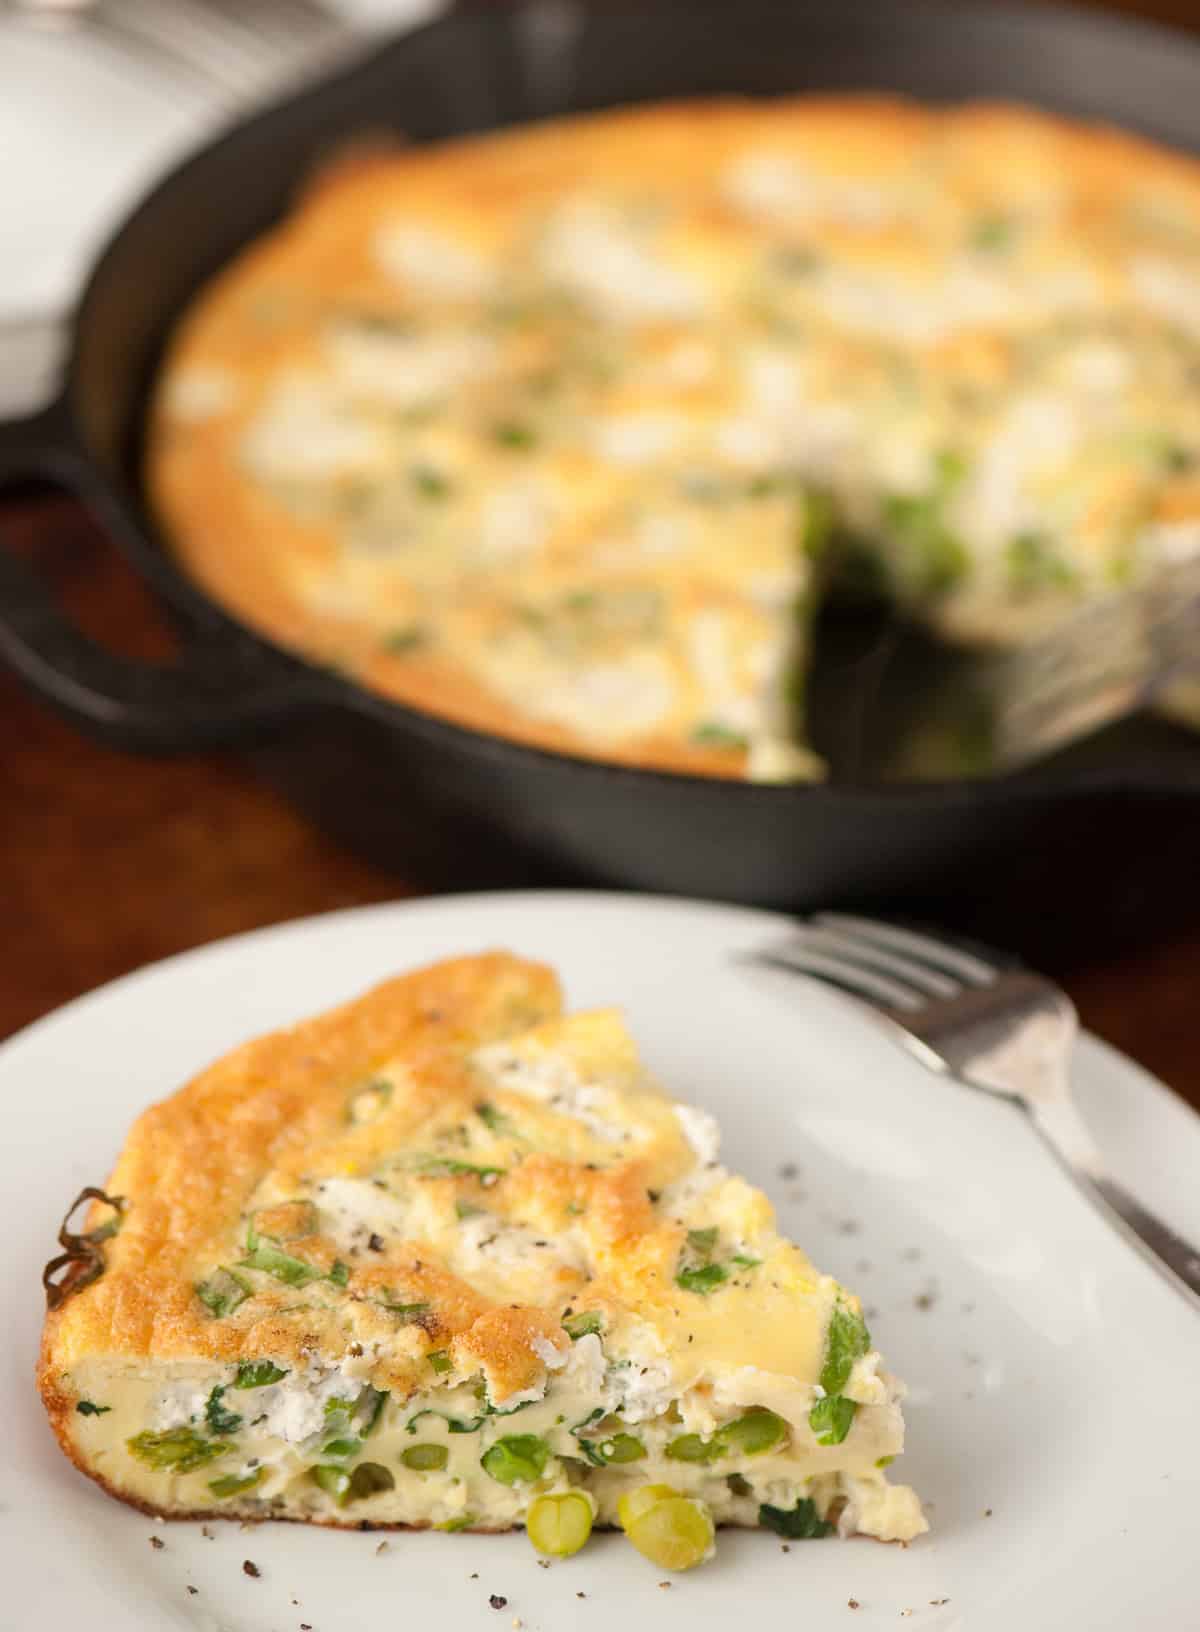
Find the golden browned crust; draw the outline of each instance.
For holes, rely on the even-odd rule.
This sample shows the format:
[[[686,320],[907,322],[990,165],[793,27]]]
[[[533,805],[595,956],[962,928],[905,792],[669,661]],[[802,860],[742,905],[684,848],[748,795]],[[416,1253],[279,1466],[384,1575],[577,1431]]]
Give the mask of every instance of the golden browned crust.
[[[641,177],[652,153],[655,176],[684,190],[748,142],[802,141],[841,177],[868,182],[896,168],[933,133],[980,210],[1002,206],[1016,178],[1067,177],[1100,209],[1114,212],[1153,184],[1200,199],[1200,170],[1194,161],[1109,127],[1079,124],[1012,106],[986,104],[935,111],[892,97],[846,96],[756,103],[732,100],[673,104],[602,113],[422,148],[388,152],[365,150],[317,177],[284,223],[241,255],[214,281],[183,322],[171,348],[167,379],[193,366],[235,367],[241,384],[238,406],[181,430],[160,399],[152,420],[147,477],[155,506],[184,565],[208,592],[251,624],[308,656],[344,652],[355,679],[373,690],[460,724],[536,746],[638,766],[734,777],[744,774],[746,755],[655,731],[606,744],[557,722],[523,713],[460,662],[435,650],[390,654],[346,615],[312,608],[296,591],[281,563],[327,563],[337,555],[337,532],[325,521],[298,518],[244,476],[235,448],[281,361],[303,365],[314,355],[316,325],[335,297],[386,305],[395,292],[369,252],[372,227],[382,206],[398,198],[431,220],[471,226],[487,252],[487,235],[510,207],[552,198],[582,178],[596,188]],[[277,327],[253,328],[244,315],[258,296],[283,292],[292,311]],[[981,330],[961,342],[986,353],[988,334]]]
[[[560,1010],[560,989],[550,970],[499,953],[450,961],[389,982],[355,1003],[240,1047],[137,1119],[109,1181],[109,1193],[129,1198],[123,1229],[104,1245],[106,1273],[46,1314],[37,1379],[52,1424],[66,1453],[82,1467],[71,1433],[76,1396],[59,1382],[83,1358],[108,1355],[123,1361],[270,1356],[298,1360],[311,1348],[342,1355],[350,1340],[330,1312],[301,1327],[278,1312],[283,1296],[267,1292],[249,1301],[255,1317],[248,1323],[212,1321],[194,1293],[195,1282],[226,1255],[250,1199],[265,1174],[308,1156],[343,1136],[348,1093],[384,1060],[405,1060],[412,1068],[407,1113],[414,1117],[450,1092],[470,1096],[461,1061],[471,1049],[526,1029]],[[384,1280],[436,1302],[438,1317],[409,1357],[407,1372],[437,1340],[462,1333],[495,1378],[523,1377],[529,1366],[528,1345],[517,1344],[518,1320],[488,1321],[490,1303],[434,1265],[413,1265],[410,1257],[358,1276],[351,1290],[363,1297]],[[330,1267],[335,1257],[330,1243],[315,1237],[293,1244],[314,1265]],[[539,1309],[523,1313],[526,1331],[545,1334],[548,1320]]]

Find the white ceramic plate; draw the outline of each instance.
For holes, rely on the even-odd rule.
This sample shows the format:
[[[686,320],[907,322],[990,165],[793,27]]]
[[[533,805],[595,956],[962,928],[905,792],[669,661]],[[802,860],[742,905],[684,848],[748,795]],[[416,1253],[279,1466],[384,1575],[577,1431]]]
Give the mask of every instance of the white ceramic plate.
[[[254,934],[186,955],[118,982],[41,1022],[0,1050],[0,1099],[5,1115],[0,1184],[6,1411],[0,1462],[0,1626],[232,1632],[358,1632],[372,1626],[508,1632],[517,1616],[529,1632],[684,1632],[916,1625],[973,1632],[1183,1632],[1200,1624],[1194,1560],[1200,1500],[1200,1318],[1089,1210],[1013,1110],[924,1073],[846,1002],[797,980],[738,967],[734,955],[776,937],[783,921],[761,913],[628,896],[520,894],[455,898],[334,915]],[[907,1550],[858,1541],[782,1546],[766,1534],[722,1534],[716,1562],[661,1589],[658,1574],[617,1536],[597,1537],[580,1557],[540,1570],[523,1535],[496,1538],[423,1534],[361,1535],[285,1526],[158,1525],[102,1495],[59,1455],[31,1387],[42,1300],[38,1282],[62,1209],[83,1183],[102,1182],[133,1114],[242,1039],[353,995],[384,976],[441,955],[495,946],[547,958],[564,972],[571,1004],[623,1003],[652,1066],[674,1092],[711,1108],[724,1122],[727,1159],[771,1192],[785,1229],[864,1297],[877,1341],[909,1385],[909,1451],[897,1472],[926,1496],[934,1530]],[[1200,1237],[1200,1120],[1151,1079],[1092,1039],[1079,1047],[1078,1080],[1084,1107],[1116,1164],[1181,1229]]]

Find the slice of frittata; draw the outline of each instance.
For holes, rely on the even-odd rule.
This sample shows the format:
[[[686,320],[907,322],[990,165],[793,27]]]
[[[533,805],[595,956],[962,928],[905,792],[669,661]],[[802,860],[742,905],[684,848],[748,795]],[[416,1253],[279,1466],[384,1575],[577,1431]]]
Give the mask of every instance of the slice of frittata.
[[[575,1552],[595,1526],[618,1524],[660,1567],[683,1568],[710,1555],[715,1525],[761,1526],[798,1538],[838,1531],[906,1541],[927,1528],[916,1495],[879,1471],[902,1450],[901,1386],[883,1370],[856,1299],[778,1234],[766,1196],[719,1164],[717,1125],[706,1111],[667,1099],[647,1076],[620,1017],[609,1010],[565,1017],[552,972],[501,953],[444,962],[393,981],[333,1013],[242,1047],[138,1120],[84,1234],[64,1233],[63,1277],[50,1275],[40,1388],[63,1450],[111,1493],[154,1514],[491,1530],[523,1525],[543,1552]]]

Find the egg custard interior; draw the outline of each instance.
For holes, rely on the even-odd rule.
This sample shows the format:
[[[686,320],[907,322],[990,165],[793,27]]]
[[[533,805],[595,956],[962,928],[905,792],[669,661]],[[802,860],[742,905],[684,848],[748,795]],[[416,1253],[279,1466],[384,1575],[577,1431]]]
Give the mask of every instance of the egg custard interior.
[[[316,179],[291,215],[204,289],[175,334],[152,410],[146,476],[168,542],[202,586],[258,629],[369,688],[469,726],[550,748],[638,765],[770,781],[819,773],[804,736],[812,609],[836,581],[870,584],[953,641],[1013,643],[1038,634],[1075,605],[1200,552],[1200,166],[1121,132],[1009,107],[924,108],[890,98],[808,98],[770,102],[708,102],[619,110],[432,146],[361,155]]]
[[[575,1552],[595,1526],[619,1525],[661,1567],[687,1567],[711,1554],[715,1525],[762,1526],[797,1540],[837,1532],[907,1541],[927,1528],[917,1497],[882,1471],[903,1449],[902,1386],[884,1370],[856,1298],[778,1233],[766,1196],[719,1164],[717,1127],[707,1111],[666,1098],[648,1077],[619,1015],[609,1010],[564,1017],[552,972],[501,953],[447,961],[389,983],[343,1009],[241,1048],[138,1120],[84,1235],[70,1237],[66,1279],[51,1286],[39,1383],[64,1451],[111,1493],[156,1514],[492,1530],[524,1525],[542,1552]]]

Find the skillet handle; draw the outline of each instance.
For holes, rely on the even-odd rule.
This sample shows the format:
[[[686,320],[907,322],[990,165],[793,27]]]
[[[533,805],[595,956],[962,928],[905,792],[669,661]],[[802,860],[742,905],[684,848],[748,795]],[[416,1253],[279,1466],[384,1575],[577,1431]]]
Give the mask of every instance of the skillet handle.
[[[294,672],[248,645],[227,642],[185,646],[177,663],[157,664],[130,659],[106,649],[77,627],[57,604],[45,580],[11,550],[0,549],[0,657],[40,699],[57,709],[83,730],[121,748],[156,753],[175,753],[236,744],[259,738],[326,700],[318,679]],[[82,456],[75,450],[65,407],[60,401],[25,419],[0,423],[0,492],[27,479],[48,481],[86,500],[90,483]]]

